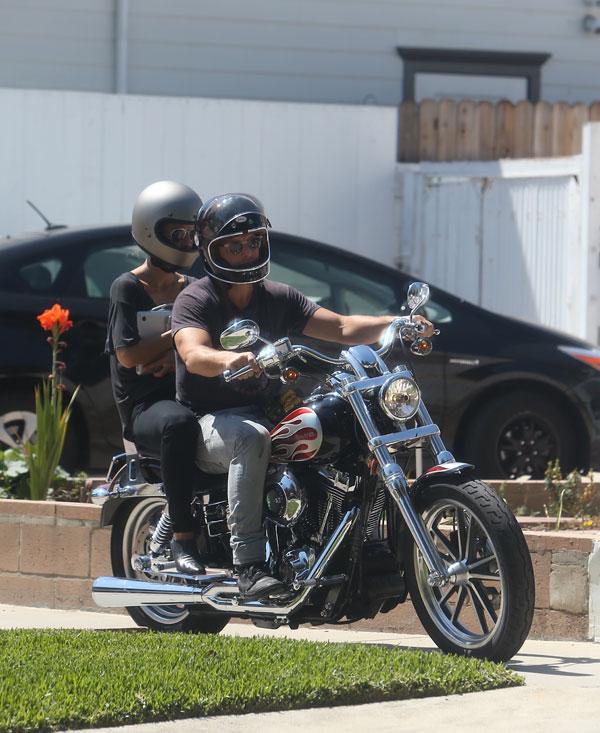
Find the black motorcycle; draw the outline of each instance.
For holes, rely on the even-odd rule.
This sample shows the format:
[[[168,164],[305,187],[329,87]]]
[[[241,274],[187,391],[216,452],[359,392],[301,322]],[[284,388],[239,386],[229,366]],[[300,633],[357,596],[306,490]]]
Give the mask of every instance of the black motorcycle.
[[[211,571],[202,576],[184,576],[176,571],[168,546],[173,532],[156,459],[135,455],[114,457],[106,485],[95,490],[93,500],[103,505],[102,525],[112,525],[111,557],[114,577],[101,577],[93,583],[93,597],[98,606],[125,607],[137,623],[154,629],[219,632],[232,617],[245,618],[262,627],[347,623],[388,612],[410,597],[420,621],[433,641],[445,651],[505,662],[519,650],[531,627],[534,605],[534,580],[530,555],[518,523],[504,501],[474,475],[473,466],[455,461],[441,440],[439,428],[432,422],[407,359],[390,370],[385,360],[395,346],[409,342],[412,354],[424,356],[433,348],[412,316],[429,299],[429,286],[413,282],[407,295],[411,315],[392,321],[378,350],[365,345],[350,347],[336,359],[283,338],[272,344],[267,342],[256,359],[268,377],[292,384],[303,374],[322,374],[318,387],[273,428],[271,462],[264,490],[264,524],[268,540],[267,557],[271,572],[285,582],[286,591],[274,597],[251,601],[240,598],[229,545],[226,476],[203,474],[200,489],[193,502],[200,553]],[[246,348],[262,338],[253,321],[234,322],[220,337],[224,349]],[[429,453],[432,465],[409,484],[406,471],[422,448]],[[247,368],[223,375],[226,380],[237,379]]]

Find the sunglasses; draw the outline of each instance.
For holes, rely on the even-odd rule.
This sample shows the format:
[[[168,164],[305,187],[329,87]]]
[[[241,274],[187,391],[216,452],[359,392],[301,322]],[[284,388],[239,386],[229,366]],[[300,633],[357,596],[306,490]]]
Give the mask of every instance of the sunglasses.
[[[179,245],[183,243],[187,240],[189,241],[193,241],[193,230],[184,229],[184,228],[172,230],[169,236],[170,241],[175,245]]]
[[[219,249],[227,251],[230,255],[235,256],[241,254],[244,248],[254,251],[260,248],[265,241],[264,235],[257,235],[246,241],[239,240],[221,243]]]

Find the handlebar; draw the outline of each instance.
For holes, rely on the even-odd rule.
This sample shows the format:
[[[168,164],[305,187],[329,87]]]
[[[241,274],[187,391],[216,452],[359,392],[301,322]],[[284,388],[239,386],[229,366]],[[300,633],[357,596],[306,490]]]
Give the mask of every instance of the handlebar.
[[[413,320],[409,317],[403,316],[394,319],[388,326],[382,339],[382,346],[375,351],[380,356],[386,356],[391,349],[397,337],[399,332],[402,338],[412,342],[426,342],[430,345],[428,349],[412,352],[424,355],[431,350],[430,340],[419,335],[424,329],[423,324]],[[342,367],[348,363],[345,359],[339,357],[335,358],[321,353],[309,347],[301,345],[293,345],[286,356],[282,358],[283,362],[287,361],[292,355],[300,358],[309,357],[326,365]],[[235,371],[225,370],[223,376],[225,382],[230,382],[252,372],[253,368],[247,365]],[[266,363],[273,358],[272,346],[265,358]],[[435,329],[433,335],[439,334],[439,330]],[[261,354],[257,358],[261,362]]]
[[[253,372],[253,367],[247,365],[233,372],[231,370],[227,370],[223,371],[222,375],[225,382],[229,382],[234,380],[248,373]]]
[[[297,345],[292,347],[290,355],[294,355],[302,358],[307,356],[317,361],[319,361],[329,366],[344,366],[345,360],[341,358],[336,358],[328,356],[306,346]],[[225,370],[222,374],[225,382],[229,382],[239,378],[253,371],[251,366],[247,365],[233,372],[230,370]],[[260,362],[260,353],[258,358]]]

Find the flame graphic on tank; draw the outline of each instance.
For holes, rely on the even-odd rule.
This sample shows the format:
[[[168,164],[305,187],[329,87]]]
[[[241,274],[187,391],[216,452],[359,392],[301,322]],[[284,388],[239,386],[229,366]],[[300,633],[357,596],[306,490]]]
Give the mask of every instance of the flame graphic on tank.
[[[304,406],[295,410],[288,415],[271,430],[271,457],[274,462],[299,461],[306,461],[312,459],[318,452],[322,444],[323,436],[321,424],[318,417],[314,411]]]

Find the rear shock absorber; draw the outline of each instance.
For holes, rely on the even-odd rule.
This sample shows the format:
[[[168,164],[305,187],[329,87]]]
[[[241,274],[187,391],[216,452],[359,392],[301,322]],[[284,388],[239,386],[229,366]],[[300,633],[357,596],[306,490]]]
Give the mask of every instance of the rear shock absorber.
[[[165,506],[150,541],[150,551],[155,555],[159,553],[163,546],[169,543],[173,535],[173,523],[168,513],[167,507]]]

